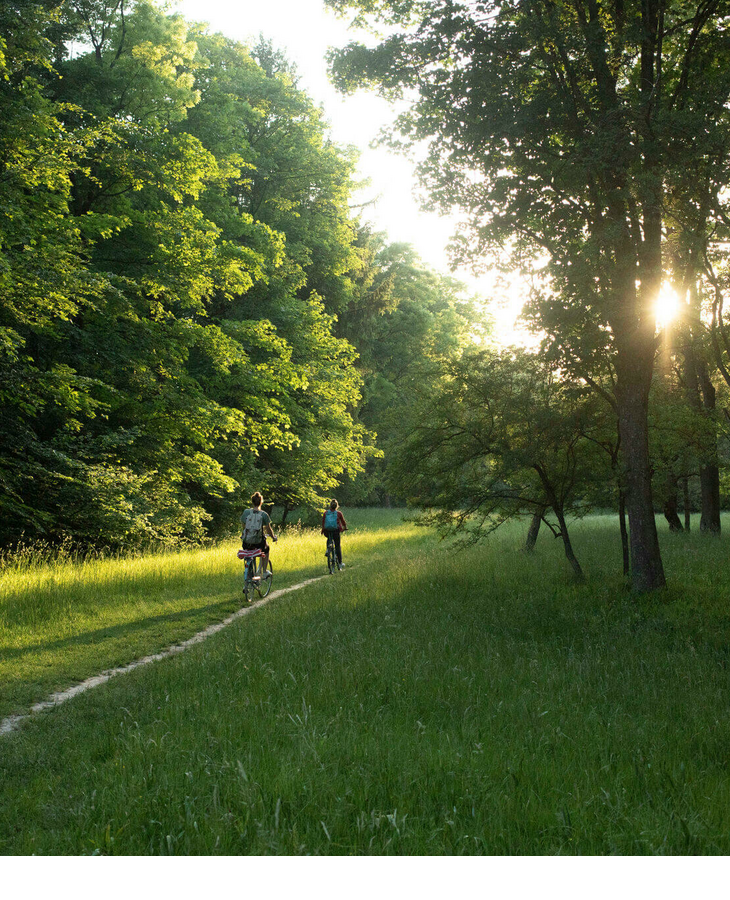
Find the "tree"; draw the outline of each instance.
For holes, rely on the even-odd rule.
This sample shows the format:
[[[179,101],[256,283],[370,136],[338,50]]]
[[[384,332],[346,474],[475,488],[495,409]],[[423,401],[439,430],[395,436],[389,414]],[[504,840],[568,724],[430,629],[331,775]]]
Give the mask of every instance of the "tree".
[[[567,512],[587,512],[586,496],[598,484],[611,480],[607,457],[600,448],[604,427],[598,401],[584,388],[580,389],[561,378],[554,367],[532,354],[517,350],[468,352],[445,366],[437,394],[422,399],[401,435],[402,444],[394,464],[393,475],[413,503],[430,511],[423,520],[462,531],[477,539],[485,528],[492,531],[513,516],[527,512],[544,520],[546,508],[550,508],[558,521],[554,533],[562,539],[566,556],[577,579],[584,577],[569,535]]]
[[[266,321],[287,344],[295,379],[277,402],[287,417],[290,444],[272,444],[257,454],[256,474],[269,497],[287,508],[296,505],[321,505],[323,493],[335,485],[344,469],[356,474],[374,450],[370,433],[352,420],[360,395],[360,378],[354,366],[356,351],[341,335],[335,336],[336,320],[331,312],[349,303],[352,270],[361,268],[360,256],[353,244],[356,229],[348,206],[353,160],[328,140],[320,111],[297,86],[285,58],[260,41],[252,56],[243,46],[220,35],[198,34],[197,43],[209,66],[201,83],[201,99],[182,127],[199,138],[219,162],[237,173],[223,188],[208,192],[201,205],[229,239],[250,245],[253,235],[241,222],[249,221],[281,239],[280,254],[266,254],[262,278],[227,304],[213,303],[212,313],[230,321]]]
[[[357,244],[367,262],[362,276],[355,280],[354,299],[339,316],[338,331],[359,349],[358,366],[364,379],[362,403],[357,414],[358,422],[378,434],[378,445],[385,454],[370,460],[366,473],[343,483],[345,502],[361,504],[403,502],[404,496],[396,489],[389,489],[386,485],[394,440],[418,393],[436,387],[438,376],[437,362],[456,356],[476,339],[485,337],[487,329],[476,303],[467,293],[465,286],[428,268],[409,244],[386,244],[384,235],[361,229]]]
[[[87,270],[83,232],[69,212],[73,175],[81,158],[98,136],[92,126],[70,135],[63,120],[68,108],[46,97],[45,84],[52,79],[54,4],[38,2],[0,3],[0,217],[0,500],[3,533],[17,538],[22,532],[43,533],[53,521],[48,499],[55,497],[73,475],[73,462],[60,448],[47,445],[43,426],[61,423],[71,432],[83,417],[96,415],[98,403],[93,396],[93,381],[82,377],[50,351],[68,322],[97,302],[104,282]]]
[[[241,209],[276,232],[286,236],[287,256],[306,276],[296,289],[299,297],[306,300],[314,291],[322,300],[328,313],[339,314],[351,300],[352,278],[362,266],[355,244],[358,227],[349,207],[356,161],[353,150],[339,147],[330,140],[322,110],[299,88],[293,68],[262,39],[250,53],[243,46],[220,35],[197,34],[200,52],[211,64],[201,83],[202,102],[190,113],[185,127],[218,155],[218,147],[235,150],[244,166],[236,196]]]
[[[496,248],[516,262],[527,255],[548,254],[548,282],[569,313],[578,308],[609,344],[617,373],[613,394],[619,421],[630,527],[632,576],[635,588],[649,591],[665,584],[654,519],[649,452],[648,407],[656,347],[654,309],[663,273],[663,217],[665,181],[678,165],[691,168],[699,155],[711,153],[712,140],[696,141],[697,134],[714,136],[727,131],[728,66],[722,23],[727,5],[718,1],[691,3],[668,0],[635,0],[631,3],[591,0],[511,0],[507,2],[388,2],[384,0],[329,0],[335,9],[356,8],[387,23],[390,35],[373,49],[354,43],[334,57],[334,77],[342,89],[376,83],[386,95],[414,95],[413,106],[397,122],[406,143],[429,142],[429,154],[420,171],[433,200],[446,209],[460,207],[466,219],[460,247],[461,258],[478,257]],[[573,343],[588,366],[597,346],[591,332],[586,340]]]
[[[353,367],[355,348],[334,334],[334,319],[323,307],[346,302],[349,264],[359,265],[347,200],[351,184],[352,160],[328,141],[320,113],[285,72],[265,71],[242,46],[202,31],[142,0],[80,0],[55,8],[39,3],[0,4],[0,89],[8,114],[0,124],[0,359],[2,419],[0,426],[0,497],[4,512],[0,536],[5,543],[26,535],[110,545],[197,540],[229,528],[233,510],[255,478],[288,497],[312,499],[333,483],[345,466],[356,472],[370,451],[368,433],[352,421],[361,381]],[[313,170],[293,192],[275,175],[280,164],[296,169],[300,160]],[[265,181],[259,206],[280,220],[270,225],[252,212],[252,196]],[[306,215],[312,231],[310,245],[296,222]],[[311,288],[316,276],[331,292],[323,299]],[[72,40],[83,52],[68,53]]]
[[[257,326],[232,335],[208,317],[209,298],[215,293],[228,298],[245,291],[263,274],[263,253],[225,239],[216,224],[204,216],[199,204],[207,189],[230,176],[194,136],[171,129],[200,98],[193,81],[201,62],[181,17],[167,17],[147,3],[112,6],[88,3],[71,6],[65,24],[66,38],[91,33],[94,52],[70,58],[61,53],[57,65],[64,78],[51,86],[69,131],[77,136],[94,121],[96,140],[87,144],[72,174],[68,220],[81,232],[88,272],[101,286],[94,304],[62,325],[57,342],[45,351],[91,386],[95,407],[75,424],[44,418],[44,442],[71,460],[75,477],[67,481],[63,501],[49,495],[57,533],[74,533],[80,540],[119,543],[148,540],[200,539],[217,501],[234,490],[237,482],[216,457],[220,446],[246,431],[248,447],[241,454],[250,467],[257,443],[291,440],[284,435],[286,424],[274,412],[252,427],[246,424],[246,403],[236,408],[223,404],[217,390],[227,390],[231,375],[255,388],[264,383],[258,366],[251,367],[251,348],[262,348],[274,362],[261,390],[265,397],[273,382],[287,384],[286,347]],[[282,250],[266,228],[258,243]],[[102,513],[107,496],[114,516]],[[82,99],[88,110],[66,101]],[[245,333],[248,348],[236,339]]]

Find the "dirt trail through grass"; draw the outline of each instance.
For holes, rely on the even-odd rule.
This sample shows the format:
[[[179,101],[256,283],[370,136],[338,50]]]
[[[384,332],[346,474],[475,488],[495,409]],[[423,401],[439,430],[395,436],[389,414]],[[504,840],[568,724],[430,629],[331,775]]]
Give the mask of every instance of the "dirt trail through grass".
[[[119,675],[126,674],[138,668],[185,651],[225,628],[241,617],[272,600],[328,577],[327,575],[311,578],[297,584],[271,592],[267,597],[239,609],[222,621],[212,624],[185,641],[175,644],[160,652],[148,655],[123,666],[107,670],[65,690],[53,693],[45,700],[34,704],[27,713],[12,715],[0,721],[0,735],[8,734],[16,730],[22,722],[34,714],[46,711],[62,704],[76,696],[102,684]]]

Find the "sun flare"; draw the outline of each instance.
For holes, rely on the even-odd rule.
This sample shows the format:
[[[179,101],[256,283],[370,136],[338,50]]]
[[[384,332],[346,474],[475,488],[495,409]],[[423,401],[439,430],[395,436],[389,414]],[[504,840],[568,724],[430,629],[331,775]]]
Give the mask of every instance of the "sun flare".
[[[680,308],[680,301],[678,295],[669,284],[663,283],[658,294],[655,306],[655,314],[656,326],[658,330],[664,330],[677,318]]]

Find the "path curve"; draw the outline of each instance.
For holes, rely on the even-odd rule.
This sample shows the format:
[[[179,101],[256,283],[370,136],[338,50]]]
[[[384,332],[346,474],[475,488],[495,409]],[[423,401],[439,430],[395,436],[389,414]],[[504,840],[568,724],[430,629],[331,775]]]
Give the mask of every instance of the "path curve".
[[[65,690],[51,694],[47,699],[33,705],[27,713],[12,715],[0,721],[0,735],[8,734],[16,730],[22,722],[33,715],[56,707],[78,695],[107,682],[112,678],[132,671],[137,668],[166,658],[182,652],[203,641],[211,635],[220,631],[238,619],[270,601],[288,593],[302,588],[329,576],[325,575],[312,578],[295,585],[273,591],[266,597],[238,610],[220,622],[212,624],[188,639],[157,653],[143,657],[126,665],[105,671]]]

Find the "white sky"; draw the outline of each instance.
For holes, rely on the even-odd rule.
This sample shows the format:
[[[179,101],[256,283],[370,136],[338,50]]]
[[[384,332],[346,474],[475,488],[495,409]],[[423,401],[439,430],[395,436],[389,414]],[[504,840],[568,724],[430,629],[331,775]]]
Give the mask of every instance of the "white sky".
[[[390,104],[371,93],[359,92],[350,98],[341,96],[328,81],[326,57],[329,48],[343,46],[355,37],[347,22],[325,8],[322,0],[178,0],[171,5],[189,20],[208,22],[212,29],[242,42],[254,40],[261,32],[297,66],[301,86],[324,110],[335,142],[357,146],[361,153],[360,174],[372,182],[360,200],[377,199],[377,203],[363,211],[363,215],[377,230],[386,232],[390,241],[411,243],[430,267],[443,272],[449,272],[446,246],[454,228],[454,222],[437,214],[422,212],[413,196],[416,184],[412,163],[386,149],[370,147],[380,130],[392,123],[395,114]],[[506,298],[507,308],[492,308],[498,338],[509,343],[517,338],[512,329],[519,306],[513,294]],[[474,279],[468,271],[458,270],[453,274],[483,296],[493,293],[492,278]]]

